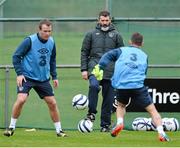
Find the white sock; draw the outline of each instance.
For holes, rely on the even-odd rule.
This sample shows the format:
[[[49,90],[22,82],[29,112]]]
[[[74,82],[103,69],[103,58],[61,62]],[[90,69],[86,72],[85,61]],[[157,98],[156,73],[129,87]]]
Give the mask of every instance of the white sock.
[[[12,117],[11,116],[11,120],[10,123],[9,128],[11,128],[15,129],[16,125],[17,119],[16,119]]]
[[[55,130],[56,128],[56,133],[59,133],[61,130],[62,132],[61,123],[59,122],[54,122]]]
[[[121,117],[117,119],[117,126],[119,124],[123,124],[123,117],[122,119]]]
[[[159,133],[165,135],[165,133],[162,126],[157,126],[157,128],[156,128],[158,132]]]

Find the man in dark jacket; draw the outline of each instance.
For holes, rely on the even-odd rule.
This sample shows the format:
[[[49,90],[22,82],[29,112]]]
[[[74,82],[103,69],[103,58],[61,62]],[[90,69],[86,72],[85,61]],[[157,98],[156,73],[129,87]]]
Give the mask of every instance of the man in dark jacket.
[[[89,108],[88,113],[86,119],[90,119],[92,121],[96,120],[95,119],[95,115],[97,112],[97,110],[98,94],[100,90],[100,85],[102,88],[102,95],[103,99],[101,109],[101,122],[100,124],[101,128],[101,132],[110,132],[111,116],[112,104],[114,100],[114,91],[111,85],[111,80],[110,80],[112,76],[114,68],[114,64],[113,62],[108,65],[104,71],[103,79],[99,82],[96,78],[92,73],[92,71],[94,67],[99,61],[103,54],[115,48],[119,47],[124,46],[123,40],[121,36],[115,28],[111,21],[110,13],[107,11],[101,11],[99,14],[98,22],[96,28],[93,30],[87,33],[83,41],[81,51],[81,67],[82,77],[85,81],[89,79],[89,91],[88,95],[89,103]]]

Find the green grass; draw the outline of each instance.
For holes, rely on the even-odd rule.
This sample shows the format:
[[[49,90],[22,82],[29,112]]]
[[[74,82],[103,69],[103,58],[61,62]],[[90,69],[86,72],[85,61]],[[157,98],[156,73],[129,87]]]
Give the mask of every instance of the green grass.
[[[36,132],[26,132],[25,129],[16,129],[14,136],[10,137],[6,137],[2,136],[0,139],[0,146],[3,147],[174,147],[178,147],[180,144],[180,132],[169,132],[167,133],[171,139],[171,141],[169,142],[162,142],[158,141],[157,137],[157,133],[152,131],[148,132],[140,131],[122,131],[118,136],[114,138],[110,136],[110,133],[101,133],[98,131],[94,131],[90,133],[87,134],[81,133],[77,131],[66,131],[69,137],[64,138],[60,137],[56,137],[55,132],[50,130],[49,131],[45,130],[36,130]],[[2,133],[3,131],[4,130],[0,130]]]
[[[57,70],[58,74],[59,84],[60,84],[59,88],[55,90],[55,94],[60,111],[62,121],[62,125],[64,129],[76,129],[78,121],[86,116],[87,110],[79,111],[73,109],[71,103],[73,96],[79,93],[88,94],[88,81],[82,80],[81,76],[80,69],[63,69],[61,68]],[[30,94],[29,98],[23,109],[22,113],[17,123],[17,127],[25,127],[46,128],[51,129],[54,127],[50,118],[47,106],[43,101],[39,99],[38,95],[32,90]],[[56,37],[58,53],[57,56],[57,64],[80,64],[80,48],[83,36],[83,34],[72,34],[63,34],[58,38]],[[21,42],[22,38],[9,38],[7,39],[0,40],[0,53],[1,64],[11,64],[11,57],[17,45]],[[14,70],[10,70],[9,87],[9,102],[8,115],[10,120],[12,106],[16,99],[16,76]],[[3,128],[5,119],[4,114],[4,110],[5,76],[5,70],[0,70],[0,89],[1,87],[0,96],[0,116],[1,118],[0,123],[0,127]],[[156,49],[153,48],[152,44],[156,40],[155,36],[150,36],[147,39],[147,48],[152,46],[152,52],[150,52],[150,59],[153,58],[152,63],[155,64],[153,61],[158,61],[159,58],[159,63],[162,63],[167,58],[167,63],[173,61],[175,56],[171,57],[171,54],[165,54],[160,58],[156,54]],[[180,75],[180,69],[163,69],[165,70],[157,69],[150,69],[148,73],[150,77],[151,76],[176,76]],[[102,100],[101,91],[98,103],[98,111],[94,127],[97,129],[99,128],[100,108]],[[131,126],[131,122],[135,117],[141,116],[140,112],[135,116],[128,113],[125,121],[128,128],[132,127]],[[161,53],[169,53],[169,47],[164,47],[165,52]],[[174,117],[179,114],[175,113],[171,113],[169,117]],[[179,63],[176,59],[173,63]],[[177,57],[180,55],[177,50]],[[71,52],[73,56],[69,56]],[[167,114],[163,116],[163,117],[167,117]],[[71,122],[69,122],[69,118],[71,118]],[[163,34],[162,38],[165,36]],[[177,116],[178,120],[180,118]]]
[[[180,64],[180,50],[176,50],[180,46],[180,42],[178,42],[179,32],[174,30],[169,32],[164,32],[160,30],[156,32],[153,29],[149,31],[147,26],[140,24],[126,24],[120,23],[119,28],[123,30],[122,35],[124,38],[126,45],[131,32],[135,30],[139,31],[143,33],[145,37],[145,43],[144,48],[149,55],[149,64]],[[57,70],[60,87],[55,90],[55,94],[60,111],[62,121],[62,125],[64,129],[76,129],[78,121],[86,116],[87,110],[81,111],[74,110],[71,103],[73,96],[79,93],[88,94],[88,81],[82,80],[81,75],[80,69],[63,69],[61,68]],[[48,109],[46,105],[43,101],[39,99],[38,95],[33,91],[32,91],[27,102],[24,107],[21,115],[17,123],[17,127],[25,127],[46,128],[51,129],[54,127],[49,115]],[[56,41],[57,51],[57,64],[80,64],[80,50],[84,34],[84,33],[67,32],[67,33],[63,30],[65,32],[56,32],[54,37]],[[11,37],[0,39],[0,65],[12,64],[11,59],[13,53],[16,48],[20,43],[24,37]],[[0,89],[1,87],[0,96],[0,127],[4,129],[5,111],[4,107],[5,101],[4,102],[5,91],[5,70],[0,70]],[[9,76],[9,96],[8,105],[9,103],[8,114],[10,120],[12,106],[16,99],[16,76],[14,70],[10,70]],[[148,77],[152,77],[156,76],[160,77],[167,76],[171,77],[180,75],[180,69],[174,69],[149,69],[148,73]],[[96,117],[97,119],[95,122],[94,126],[97,130],[99,127],[100,111],[101,101],[102,103],[101,91],[99,95],[98,106],[98,112]],[[141,115],[140,113],[130,116],[132,115],[128,113],[125,120],[127,128],[130,128],[132,119]],[[179,113],[171,113],[169,117],[177,117],[179,121]],[[167,117],[167,114],[162,117]],[[71,117],[71,122],[68,121]],[[129,26],[128,30],[125,29]],[[125,28],[123,28],[123,24]]]
[[[87,95],[88,85],[88,81],[85,81],[81,79],[81,75],[79,69],[58,69],[58,73],[59,77],[58,77],[60,85],[58,89],[55,89],[55,94],[56,98],[60,111],[61,118],[62,124],[63,129],[76,129],[79,121],[86,116],[87,112],[87,108],[86,110],[79,111],[73,108],[71,102],[72,104],[72,99],[75,94],[81,93]],[[32,90],[26,103],[23,108],[22,113],[19,119],[18,118],[17,126],[20,127],[30,127],[50,129],[54,128],[54,126],[50,118],[47,106],[44,101],[41,100],[36,93]],[[9,118],[8,118],[10,121],[11,109],[12,111],[12,106],[16,99],[16,82],[14,69],[10,71],[9,86],[9,99],[8,101],[9,105],[8,111]],[[2,84],[1,87],[2,92],[1,90],[0,92],[2,97],[0,99],[0,116],[1,118],[0,123],[0,127],[3,128],[4,126],[4,119],[5,121],[4,112],[4,85],[4,72],[0,73],[0,79]],[[147,113],[129,113],[129,111],[125,117],[126,130],[131,128],[131,124],[134,118],[139,117],[149,117]],[[98,108],[98,112],[96,116],[96,120],[94,124],[94,129],[99,129],[100,121],[99,122],[100,116],[100,109],[102,101],[101,92],[99,93]],[[178,119],[180,122],[180,114],[178,113],[162,113],[162,117],[174,117]],[[113,115],[113,119],[115,120],[115,118]],[[68,121],[71,119],[71,122]]]
[[[89,134],[80,134],[79,132],[68,130],[69,129],[77,129],[77,124],[86,114],[88,110],[78,111],[72,108],[71,103],[72,97],[77,94],[80,93],[87,95],[88,87],[88,82],[81,79],[80,69],[58,69],[60,87],[55,92],[61,115],[63,129],[66,129],[70,137],[66,138],[56,138],[54,131],[48,130],[37,130],[37,132],[25,132],[24,129],[17,129],[15,135],[15,136],[9,138],[1,136],[0,141],[0,146],[11,147],[11,146],[30,147],[34,147],[69,146],[79,146],[83,147],[88,146],[103,146],[107,147],[112,146],[116,147],[123,146],[165,147],[180,146],[180,132],[174,132],[168,133],[172,140],[170,143],[161,143],[157,141],[155,132],[141,132],[123,131],[121,135],[116,138],[112,138],[106,133],[100,133],[96,131]],[[149,56],[149,64],[180,64],[180,50],[177,49],[180,47],[179,36],[180,38],[179,22],[170,22],[166,23],[154,22],[120,22],[117,26],[123,37],[126,45],[128,44],[128,40],[132,32],[137,31],[141,32],[145,38],[145,43],[143,47]],[[4,16],[9,17],[19,17],[20,11],[24,12],[25,9],[32,13],[27,13],[22,16],[25,17],[49,17],[47,16],[55,17],[76,16],[97,16],[98,11],[104,8],[105,2],[104,0],[95,1],[87,0],[71,1],[67,3],[67,0],[61,1],[57,0],[53,0],[51,7],[48,0],[44,1],[42,5],[37,5],[37,1],[33,0],[29,6],[29,1],[19,0],[16,5],[12,4],[11,1],[6,1],[4,9]],[[80,64],[80,49],[85,32],[94,27],[94,23],[55,22],[54,32],[57,49],[57,64]],[[34,32],[35,22],[7,22],[3,25],[5,38],[0,38],[0,65],[12,64],[11,59],[13,53],[24,37]],[[39,99],[38,95],[33,91],[32,91],[27,102],[24,107],[21,115],[17,123],[17,127],[28,127],[53,129],[54,127],[49,115],[47,107],[43,101]],[[112,13],[114,17],[152,16],[156,15],[173,17],[177,15],[179,11],[177,1],[175,5],[177,8],[167,5],[166,1],[162,0],[163,7],[157,11],[159,13],[154,13],[151,8],[155,6],[159,9],[158,2],[154,1],[149,6],[149,2],[144,2],[144,0],[139,0],[136,4],[139,9],[134,9],[135,13],[131,11],[126,12],[126,7],[119,9],[118,3],[122,3],[121,1],[115,1],[112,4]],[[0,70],[0,127],[4,128],[5,112],[5,103],[4,98],[5,94],[5,70]],[[16,76],[13,69],[10,71],[9,86],[9,94],[8,101],[9,105],[8,112],[9,120],[11,113],[12,106],[16,98]],[[180,69],[149,69],[148,74],[149,77],[161,77],[165,76],[172,77],[176,77],[180,75]],[[125,118],[126,128],[130,128],[132,120],[136,117],[148,115],[145,113],[128,113]],[[102,98],[99,96],[98,107],[98,111],[94,125],[94,129],[99,129],[100,109]],[[179,113],[162,113],[162,117],[175,117],[180,119]],[[129,0],[123,0],[123,3],[129,7],[134,7],[134,4]],[[173,10],[165,14],[162,8],[166,9],[166,5],[169,9],[173,8]],[[50,6],[50,11],[47,11],[47,5]],[[39,7],[40,6],[42,11],[39,13]],[[81,9],[77,9],[81,5],[82,5]],[[141,1],[145,4],[140,5]],[[15,10],[17,13],[12,14]]]

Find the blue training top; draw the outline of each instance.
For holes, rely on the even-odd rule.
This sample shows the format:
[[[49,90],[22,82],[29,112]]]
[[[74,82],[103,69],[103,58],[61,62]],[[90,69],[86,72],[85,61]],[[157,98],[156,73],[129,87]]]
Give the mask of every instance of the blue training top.
[[[13,56],[13,64],[17,75],[23,75],[28,78],[33,79],[31,80],[42,81],[40,82],[47,81],[50,77],[50,73],[52,77],[54,79],[56,79],[57,75],[56,70],[56,49],[54,41],[52,37],[48,37],[50,38],[46,41],[41,39],[38,35],[39,34],[33,34],[26,38],[16,50]]]
[[[148,65],[148,58],[146,54],[140,49],[136,47],[132,46],[127,46],[129,47],[124,47],[118,48],[104,54],[99,62],[100,68],[104,69],[109,62],[111,61],[115,61],[115,66],[114,73],[112,77],[112,86],[117,89],[131,89],[140,88],[144,86],[144,79],[146,78],[146,74]]]

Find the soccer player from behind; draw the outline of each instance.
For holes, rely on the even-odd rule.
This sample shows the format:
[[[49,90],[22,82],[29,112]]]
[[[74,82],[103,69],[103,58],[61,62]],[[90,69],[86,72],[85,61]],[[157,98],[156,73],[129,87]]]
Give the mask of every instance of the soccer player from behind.
[[[117,118],[117,122],[116,126],[112,129],[111,134],[112,137],[116,137],[120,132],[123,129],[124,125],[123,121],[126,110],[126,105],[128,104],[130,97],[137,104],[146,110],[150,115],[152,119],[154,124],[156,125],[158,134],[158,137],[160,141],[169,141],[169,139],[163,129],[161,116],[160,115],[156,109],[149,94],[147,89],[144,85],[144,81],[146,77],[146,74],[148,66],[148,57],[146,53],[142,51],[141,46],[142,48],[143,42],[143,36],[139,33],[135,33],[131,36],[130,45],[130,46],[123,47],[117,48],[113,50],[108,52],[103,56],[102,57],[99,62],[99,65],[96,65],[92,73],[101,80],[103,73],[103,71],[106,66],[110,61],[114,61],[115,62],[115,66],[114,73],[112,79],[112,85],[116,90],[116,95],[118,103],[117,109],[116,112]]]
[[[48,106],[51,118],[53,120],[56,131],[58,137],[66,137],[67,135],[62,131],[58,108],[56,100],[54,96],[53,88],[50,84],[50,74],[52,77],[54,88],[57,88],[59,84],[58,83],[56,68],[56,48],[55,43],[51,35],[52,31],[52,24],[48,19],[44,19],[40,21],[38,28],[39,28],[38,33],[33,34],[24,39],[22,43],[18,47],[13,55],[13,63],[17,77],[16,82],[17,80],[17,99],[13,106],[11,119],[9,127],[4,133],[5,136],[12,136],[14,132],[16,125],[17,120],[20,115],[22,108],[28,97],[29,93],[32,88],[36,91],[40,98],[46,102]]]

